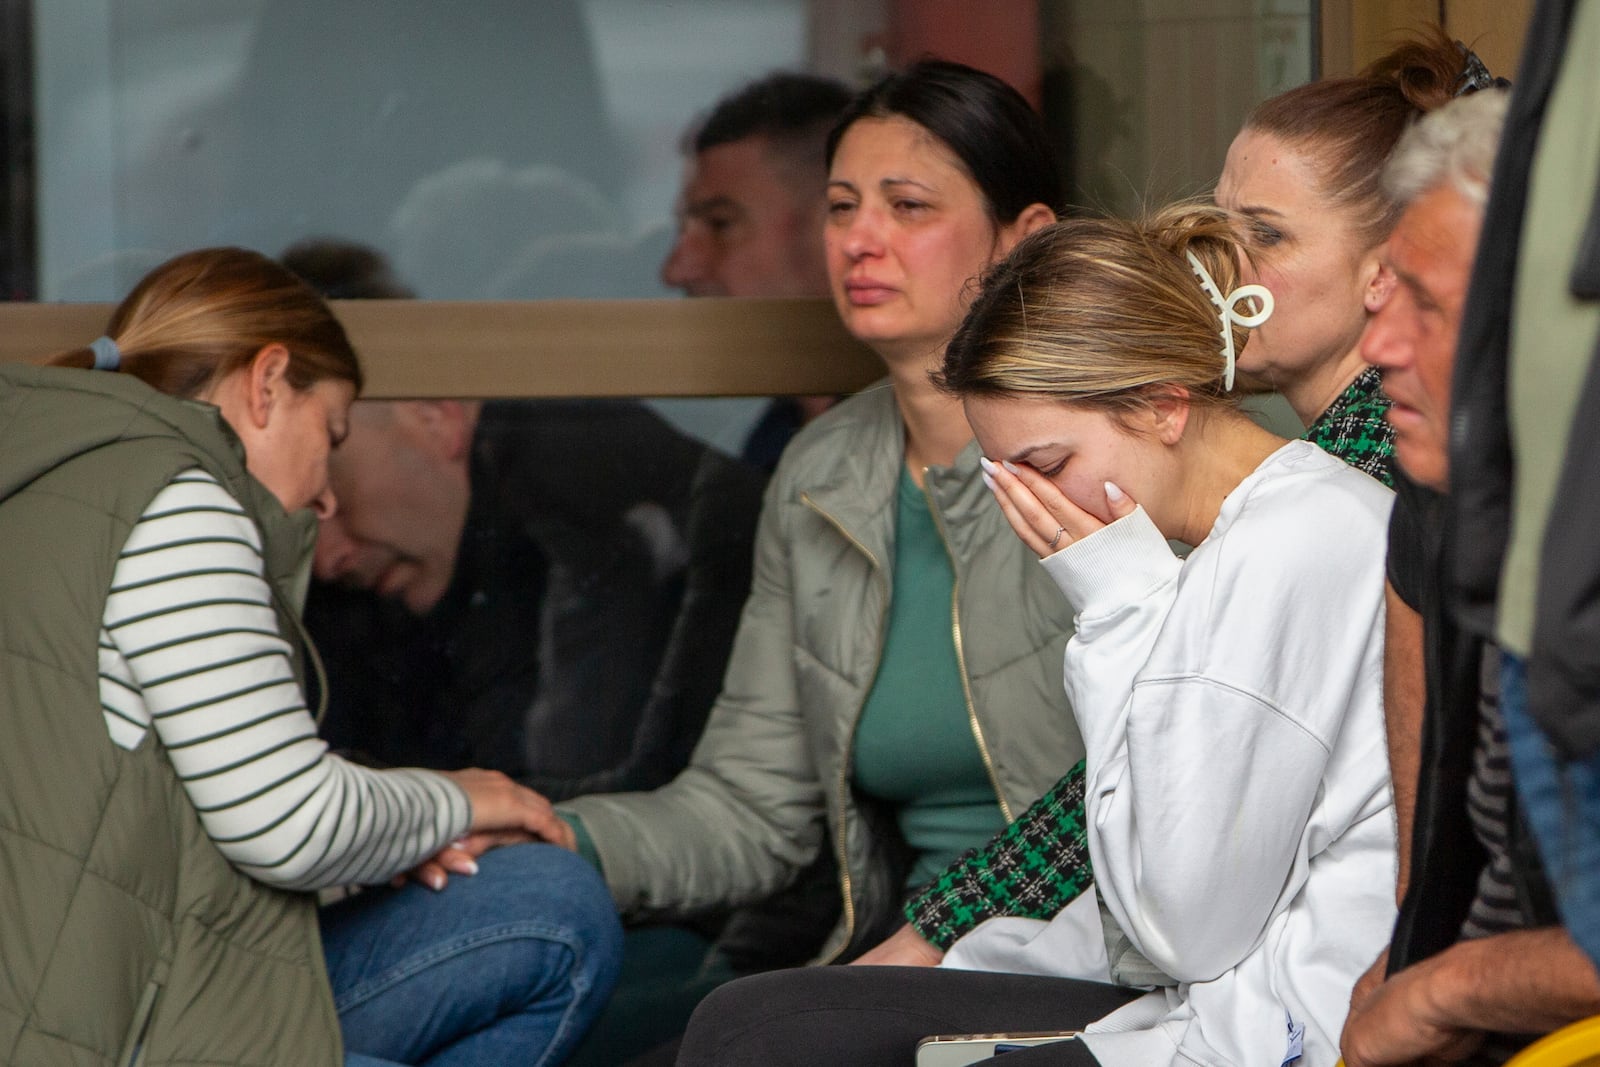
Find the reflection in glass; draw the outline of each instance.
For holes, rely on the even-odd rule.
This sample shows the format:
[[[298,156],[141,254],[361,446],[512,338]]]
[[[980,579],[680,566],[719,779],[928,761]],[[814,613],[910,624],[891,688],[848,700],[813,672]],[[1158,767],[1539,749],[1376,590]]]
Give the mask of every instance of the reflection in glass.
[[[306,236],[333,236],[374,245],[391,257],[422,296],[485,299],[665,295],[654,275],[669,238],[670,204],[677,176],[676,137],[689,116],[750,71],[799,64],[804,52],[803,0],[763,0],[735,5],[706,0],[672,4],[670,15],[644,0],[481,0],[467,8],[418,0],[131,0],[113,5],[33,4],[37,93],[40,298],[114,300],[150,266],[179,249],[234,242],[273,253]]]
[[[307,623],[325,658],[332,700],[323,733],[332,742],[388,764],[501,769],[556,798],[587,792],[653,788],[684,766],[717,691],[745,595],[764,474],[686,437],[635,401],[533,400],[477,403],[452,401],[360,402],[335,462],[333,486],[340,510],[322,526]]]

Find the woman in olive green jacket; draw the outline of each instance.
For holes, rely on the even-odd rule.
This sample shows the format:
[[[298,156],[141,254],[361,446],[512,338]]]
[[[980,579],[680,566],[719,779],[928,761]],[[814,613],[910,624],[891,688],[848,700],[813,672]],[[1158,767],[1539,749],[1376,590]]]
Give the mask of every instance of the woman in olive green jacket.
[[[361,768],[327,750],[303,694],[316,657],[297,617],[317,519],[334,513],[327,455],[343,434],[363,374],[339,321],[306,283],[256,252],[222,247],[186,253],[155,267],[114,311],[106,335],[43,366],[0,368],[0,757],[0,1063],[45,1067],[161,1067],[235,1064],[274,1067],[559,1063],[605,1001],[620,958],[621,931],[593,869],[566,851],[521,841],[552,832],[549,804],[496,772]],[[319,909],[316,890],[358,884],[372,888]],[[386,885],[411,870],[429,885]]]
[[[848,959],[890,931],[907,890],[1004,826],[1082,757],[1082,745],[1058,680],[1071,618],[1040,569],[1014,542],[979,477],[977,453],[960,407],[929,384],[977,276],[1028,232],[1053,221],[1058,184],[1038,118],[1016,92],[990,76],[951,63],[927,62],[878,83],[855,101],[831,136],[826,247],[833,294],[844,324],[885,358],[889,380],[838,406],[795,438],[769,487],[758,534],[753,583],[722,691],[691,764],[672,784],[652,792],[580,798],[562,806],[583,849],[597,859],[626,918],[674,919],[766,897],[783,888],[826,847],[838,860],[843,910],[819,958]]]

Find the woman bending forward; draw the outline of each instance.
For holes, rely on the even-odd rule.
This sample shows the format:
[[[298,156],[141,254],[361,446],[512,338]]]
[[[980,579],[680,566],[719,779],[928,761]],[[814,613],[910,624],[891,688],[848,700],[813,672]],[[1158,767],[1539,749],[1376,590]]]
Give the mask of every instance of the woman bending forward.
[[[297,618],[318,516],[333,513],[327,454],[343,435],[362,373],[341,327],[313,290],[255,252],[218,248],[182,255],[151,272],[115,312],[106,336],[43,367],[0,367],[0,794],[0,894],[6,915],[0,981],[7,1063],[319,1065],[345,1063],[556,1064],[604,1002],[617,969],[621,934],[598,878],[570,852],[529,842],[555,828],[549,804],[495,772],[370,771],[329,754],[302,696],[309,646]],[[318,911],[312,890],[354,883],[381,886]],[[414,867],[431,888],[384,884]]]

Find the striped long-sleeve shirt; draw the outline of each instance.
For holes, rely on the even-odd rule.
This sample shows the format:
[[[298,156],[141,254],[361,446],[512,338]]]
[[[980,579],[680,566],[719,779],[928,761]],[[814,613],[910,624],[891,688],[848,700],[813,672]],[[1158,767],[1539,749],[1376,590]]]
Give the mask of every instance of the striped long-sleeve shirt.
[[[276,624],[258,530],[235,499],[202,470],[182,473],[153,499],[127,540],[116,566],[99,639],[100,696],[111,740],[129,750],[140,745],[152,729],[170,759],[206,831],[229,861],[259,882],[303,891],[341,884],[380,882],[408,869],[466,830],[470,811],[464,791],[440,775],[420,770],[375,771],[350,764],[326,750],[290,666],[290,646]]]

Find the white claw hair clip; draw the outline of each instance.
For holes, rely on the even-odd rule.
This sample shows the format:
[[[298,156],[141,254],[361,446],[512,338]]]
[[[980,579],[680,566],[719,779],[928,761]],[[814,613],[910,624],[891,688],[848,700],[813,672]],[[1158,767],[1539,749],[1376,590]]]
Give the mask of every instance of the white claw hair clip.
[[[1275,306],[1272,293],[1262,284],[1247,284],[1234,289],[1224,298],[1215,281],[1193,251],[1187,251],[1186,255],[1203,289],[1217,309],[1220,320],[1220,333],[1225,364],[1224,385],[1226,392],[1234,388],[1236,354],[1232,328],[1235,324],[1248,328],[1258,327],[1270,318]],[[1241,314],[1238,309],[1239,302],[1252,298],[1258,301],[1257,311],[1249,314]]]

